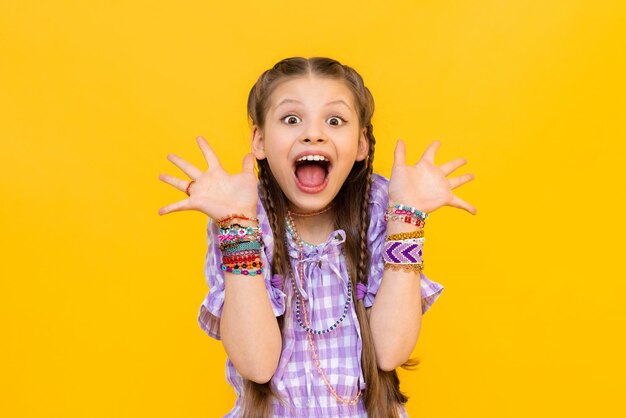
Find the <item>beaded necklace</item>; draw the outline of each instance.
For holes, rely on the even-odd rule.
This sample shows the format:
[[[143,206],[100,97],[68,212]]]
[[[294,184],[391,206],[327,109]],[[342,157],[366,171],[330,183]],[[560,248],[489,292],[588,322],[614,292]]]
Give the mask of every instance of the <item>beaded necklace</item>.
[[[293,272],[292,270],[290,276],[296,299],[296,317],[301,327],[307,331],[307,337],[314,362],[319,373],[330,392],[337,401],[343,404],[356,405],[362,393],[360,389],[354,397],[347,399],[340,396],[332,386],[328,380],[324,371],[322,370],[317,352],[313,339],[313,334],[319,334],[333,331],[342,322],[346,316],[351,299],[351,289],[350,280],[348,280],[348,296],[342,317],[330,327],[322,332],[313,330],[309,321],[306,307],[303,306],[302,312],[304,317],[304,324],[300,319],[300,306],[305,304],[304,299],[298,290]],[[287,225],[291,233],[298,248],[298,268],[301,284],[303,286],[304,270],[302,263],[304,258],[303,243],[295,227],[291,212],[287,210]]]
[[[306,332],[319,335],[328,333],[337,328],[346,317],[348,313],[352,298],[352,289],[350,281],[347,282],[347,296],[342,315],[334,324],[323,330],[318,330],[311,328],[308,324],[304,324],[300,316],[301,311],[305,309],[301,307],[300,297],[296,298],[296,318],[299,324]],[[303,253],[300,245],[307,244],[305,245],[312,246],[303,242],[299,237],[291,225],[287,224],[287,227],[299,247],[299,256]],[[295,280],[291,280],[294,291],[294,294],[299,294]],[[301,274],[301,281],[303,276]]]

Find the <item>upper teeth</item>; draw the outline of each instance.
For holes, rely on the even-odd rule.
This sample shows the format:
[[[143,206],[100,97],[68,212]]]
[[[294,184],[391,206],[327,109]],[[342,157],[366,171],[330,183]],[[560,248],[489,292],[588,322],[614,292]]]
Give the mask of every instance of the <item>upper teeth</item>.
[[[325,157],[321,155],[307,155],[298,159],[297,161],[327,161],[329,160]]]

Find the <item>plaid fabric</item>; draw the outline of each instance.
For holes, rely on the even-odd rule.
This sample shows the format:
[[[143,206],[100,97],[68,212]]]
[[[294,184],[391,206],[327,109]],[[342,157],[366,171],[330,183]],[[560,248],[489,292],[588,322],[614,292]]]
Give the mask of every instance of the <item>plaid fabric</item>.
[[[323,382],[311,357],[306,332],[300,327],[295,318],[293,288],[287,281],[283,289],[272,286],[269,267],[264,278],[269,298],[276,316],[286,315],[282,332],[282,352],[278,367],[271,381],[272,387],[282,399],[273,401],[273,417],[367,417],[362,400],[355,406],[339,404]],[[304,278],[298,277],[298,264],[297,248],[290,235],[286,234],[292,268],[296,276],[299,289],[305,298],[309,318],[314,329],[325,329],[331,325],[342,315],[347,293],[348,274],[345,259],[341,251],[345,236],[343,229],[332,232],[326,242],[316,246],[305,245]],[[338,394],[345,398],[352,398],[359,389],[366,389],[360,362],[362,348],[360,330],[355,310],[351,309],[346,318],[333,332],[314,336],[322,369]],[[216,226],[210,221],[207,228],[208,246],[205,267],[205,276],[210,290],[201,305],[198,316],[199,326],[210,336],[220,340],[219,323],[224,300],[224,275],[219,267],[221,259]],[[382,253],[386,230],[386,223],[383,216],[388,203],[387,192],[388,180],[379,175],[374,175],[370,199],[371,221],[368,231],[368,241],[372,254],[368,288],[364,300],[365,307],[371,307],[381,282],[384,268]],[[264,245],[262,259],[266,266],[270,266],[274,242],[265,210],[259,201],[258,214]],[[225,417],[236,417],[240,415],[244,381],[228,359],[226,369],[227,380],[237,394],[236,404]],[[440,295],[444,287],[421,273],[422,312],[425,313]],[[405,407],[399,407],[400,416],[407,417]]]

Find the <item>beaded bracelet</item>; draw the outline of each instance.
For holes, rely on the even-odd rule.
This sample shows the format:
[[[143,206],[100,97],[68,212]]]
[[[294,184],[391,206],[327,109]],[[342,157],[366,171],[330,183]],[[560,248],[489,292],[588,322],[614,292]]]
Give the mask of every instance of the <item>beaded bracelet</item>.
[[[424,236],[424,230],[422,229],[418,229],[418,230],[410,232],[405,232],[389,235],[386,238],[386,240],[401,240],[415,238],[420,238]]]
[[[222,264],[221,267],[223,271],[228,272],[235,274],[254,276],[263,274],[264,270],[261,266],[261,268],[248,270],[249,269],[238,269]]]
[[[252,235],[256,234],[260,232],[260,226],[249,226],[245,227],[239,224],[235,223],[227,226],[228,227],[221,226],[219,232],[221,234],[235,236],[239,236]]]
[[[253,261],[255,262],[245,263],[221,263],[221,266],[225,266],[227,268],[243,270],[256,270],[264,267],[264,264],[260,261]]]
[[[222,258],[223,257],[240,257],[244,258],[254,256],[259,256],[260,252],[259,250],[244,250],[233,253],[223,254]]]
[[[218,239],[221,245],[234,244],[247,241],[256,241],[260,240],[261,236],[260,229],[257,227],[242,227],[238,224],[234,224],[227,228],[220,228],[220,231],[218,235]]]
[[[403,211],[407,211],[411,213],[416,217],[421,218],[419,219],[426,220],[428,217],[428,213],[417,210],[415,207],[410,207],[400,204],[394,204],[390,203],[388,207],[388,212],[391,208],[392,209]]]
[[[252,254],[242,255],[241,253],[227,254],[223,255],[222,258],[223,263],[245,262],[249,262],[254,261],[260,259],[260,252],[256,251],[256,253]]]
[[[230,267],[233,269],[248,269],[251,267],[252,269],[256,269],[261,268],[264,266],[263,262],[262,262],[259,257],[258,259],[251,262],[247,262],[239,263],[241,262],[230,263],[224,262],[220,264],[223,266]]]
[[[423,227],[426,225],[422,219],[415,217],[411,215],[406,215],[390,214],[386,212],[383,219],[387,222],[391,220],[394,221],[398,221],[408,223],[419,227]]]

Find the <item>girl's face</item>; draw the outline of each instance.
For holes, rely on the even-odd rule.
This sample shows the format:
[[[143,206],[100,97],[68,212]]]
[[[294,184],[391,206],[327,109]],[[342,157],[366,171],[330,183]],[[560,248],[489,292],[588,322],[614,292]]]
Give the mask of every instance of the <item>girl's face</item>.
[[[351,170],[355,161],[362,161],[367,157],[369,149],[365,128],[360,128],[352,91],[341,81],[313,76],[286,79],[278,85],[269,98],[264,128],[252,127],[252,147],[254,156],[259,160],[267,158],[272,173],[295,210],[302,211],[316,211],[328,205],[336,196]]]

